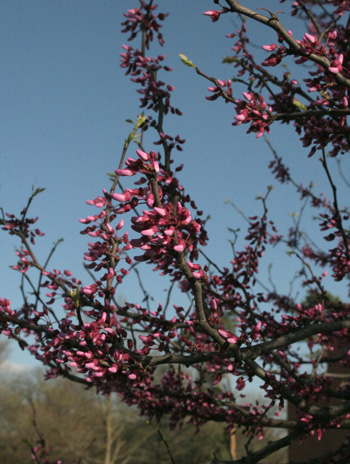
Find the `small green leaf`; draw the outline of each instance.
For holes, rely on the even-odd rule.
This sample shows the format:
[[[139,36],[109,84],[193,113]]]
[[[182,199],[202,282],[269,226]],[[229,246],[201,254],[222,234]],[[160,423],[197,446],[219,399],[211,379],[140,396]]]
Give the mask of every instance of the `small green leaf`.
[[[34,186],[32,186],[33,193],[32,194],[32,198],[33,198],[37,195],[41,193],[47,189],[43,188],[37,188],[34,192]]]
[[[293,103],[297,108],[303,110],[301,111],[306,111],[307,109],[307,107],[297,99],[295,98],[294,97]]]
[[[113,183],[115,179],[116,175],[115,172],[108,172],[107,175],[108,176],[110,181]]]
[[[197,66],[184,55],[183,54],[179,54],[179,56],[182,62],[187,66],[192,67],[196,69],[197,69]]]
[[[230,64],[234,63],[239,62],[239,59],[238,59],[234,57],[228,56],[224,58],[222,62],[225,63]]]
[[[321,91],[319,92],[321,95],[322,96],[328,100],[330,100],[330,97],[328,92],[327,90],[325,91]]]
[[[299,216],[299,213],[297,212],[293,212],[288,214],[291,218],[295,218],[295,217]]]
[[[136,127],[138,128],[143,124],[144,124],[147,118],[146,117],[143,112],[142,114],[137,117],[137,122]]]

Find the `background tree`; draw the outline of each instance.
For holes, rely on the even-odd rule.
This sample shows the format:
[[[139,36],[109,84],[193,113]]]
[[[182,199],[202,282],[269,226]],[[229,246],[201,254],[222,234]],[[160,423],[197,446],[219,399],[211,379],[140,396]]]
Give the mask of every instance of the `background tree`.
[[[4,339],[6,340],[0,340],[0,365],[5,361],[8,355],[10,350],[9,348],[9,344],[8,340]]]
[[[83,464],[127,464],[128,462],[144,464],[155,462],[167,464],[171,462],[165,441],[169,447],[171,456],[175,463],[207,462],[214,452],[223,459],[229,459],[228,445],[229,437],[222,424],[207,424],[198,432],[186,424],[181,430],[169,431],[167,422],[163,421],[159,424],[147,422],[144,417],[139,417],[137,409],[124,406],[113,396],[106,398],[96,395],[94,391],[85,389],[76,384],[68,384],[65,380],[59,379],[43,381],[44,374],[41,370],[36,372],[11,374],[0,372],[0,398],[1,402],[0,429],[0,461],[9,464],[28,464],[29,444],[33,446],[38,438],[33,422],[34,418],[37,429],[42,432],[47,446],[53,450],[49,454],[51,460],[61,458],[64,463],[79,462]],[[244,455],[247,438],[237,430],[237,456]],[[265,442],[271,439],[271,434],[267,434]],[[277,456],[271,462],[280,463]]]
[[[334,347],[341,353],[339,362],[349,367],[349,304],[340,303],[330,311],[325,269],[329,269],[334,283],[348,280],[350,257],[349,248],[348,207],[341,205],[329,160],[349,151],[348,92],[350,88],[348,38],[348,2],[293,2],[289,13],[307,24],[302,38],[296,40],[277,13],[263,8],[256,12],[233,0],[227,0],[219,9],[203,12],[215,23],[224,15],[233,15],[240,20],[240,27],[232,34],[234,55],[224,59],[237,70],[233,79],[212,78],[184,55],[180,55],[182,62],[210,83],[208,100],[222,100],[235,108],[233,126],[249,124],[248,131],[260,138],[278,121],[293,125],[308,153],[311,167],[318,153],[332,193],[331,200],[294,180],[282,158],[270,146],[273,156],[270,166],[278,181],[296,189],[301,196],[301,213],[307,200],[317,217],[316,231],[323,240],[321,245],[301,230],[297,220],[286,236],[281,235],[268,215],[268,202],[271,186],[260,196],[261,214],[249,218],[244,248],[233,247],[234,256],[227,267],[220,267],[201,249],[207,244],[206,220],[179,180],[183,166],[176,163],[175,150],[182,151],[185,140],[179,135],[169,134],[166,125],[169,115],[180,116],[182,112],[172,103],[173,86],[161,80],[170,69],[163,55],[152,57],[149,51],[154,38],[163,46],[161,27],[167,15],[157,12],[153,2],[140,1],[139,6],[127,11],[123,27],[129,41],[139,40],[139,46],[123,45],[121,65],[137,86],[144,112],[132,124],[132,129],[123,146],[119,166],[112,178],[112,186],[87,204],[97,208],[97,213],[80,220],[90,241],[85,256],[92,283],[88,285],[67,270],[49,270],[49,260],[41,263],[34,252],[35,240],[43,234],[27,215],[30,204],[41,189],[36,189],[18,218],[12,214],[3,214],[3,229],[19,237],[21,244],[15,269],[21,272],[31,294],[23,292],[24,304],[16,311],[6,298],[0,300],[2,334],[15,339],[48,367],[47,378],[62,376],[107,395],[116,391],[127,405],[138,406],[142,414],[158,422],[168,415],[171,428],[188,423],[198,429],[210,421],[224,424],[229,431],[242,426],[250,437],[263,438],[265,428],[288,429],[288,434],[253,450],[253,439],[247,444],[245,457],[228,461],[234,463],[256,463],[310,434],[321,435],[328,428],[349,428],[349,383],[338,385],[320,369],[327,359],[318,353],[326,353]],[[274,288],[257,287],[258,270],[266,248],[287,245],[288,253],[301,263],[302,287],[317,290],[323,299],[315,305],[302,304]],[[145,288],[143,302],[117,303],[116,292],[138,263],[149,265],[188,295],[190,301],[187,307],[174,304],[174,312],[167,311],[168,304],[152,303]],[[276,43],[259,45],[268,53],[262,63],[255,58],[249,46],[248,18],[276,32]],[[269,404],[248,402],[240,394],[254,378],[259,379]],[[297,411],[296,420],[280,419],[279,414],[288,401]],[[297,66],[297,76],[273,68],[291,58]],[[342,462],[350,457],[347,441],[330,458]],[[306,351],[314,368],[312,383],[305,369]],[[130,146],[136,143],[136,156],[125,159]],[[122,187],[119,179],[133,177],[137,180]],[[160,380],[155,371],[165,365],[167,370]],[[31,269],[39,271],[39,282],[34,284]],[[64,316],[57,310],[57,303],[62,297]],[[330,456],[320,456],[314,463],[326,463]],[[120,231],[124,228],[133,231],[133,239]],[[233,379],[228,389],[223,381],[228,376]],[[328,406],[318,406],[321,398]]]

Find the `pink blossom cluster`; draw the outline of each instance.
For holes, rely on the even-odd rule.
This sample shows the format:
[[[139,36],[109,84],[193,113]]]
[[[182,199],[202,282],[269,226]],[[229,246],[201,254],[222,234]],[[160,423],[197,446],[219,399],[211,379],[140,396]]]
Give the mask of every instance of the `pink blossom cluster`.
[[[242,23],[242,27],[226,37],[237,38],[233,48],[235,55],[225,58],[225,62],[234,64],[238,71],[234,81],[241,80],[243,76],[248,76],[250,91],[243,94],[248,103],[244,100],[234,98],[230,83],[229,94],[221,88],[226,81],[220,80],[219,86],[209,88],[215,95],[206,98],[213,101],[220,97],[235,104],[237,113],[233,125],[251,123],[248,132],[256,132],[258,138],[270,130],[271,123],[277,120],[287,124],[292,120],[305,148],[311,146],[310,157],[318,150],[332,146],[331,155],[335,156],[339,153],[345,153],[348,148],[348,137],[349,127],[347,123],[348,107],[348,96],[350,69],[347,55],[343,53],[344,44],[349,43],[349,36],[341,24],[337,30],[330,29],[344,11],[340,7],[331,14],[327,24],[321,18],[321,24],[327,32],[320,43],[313,23],[309,26],[311,32],[306,32],[301,40],[296,40],[290,30],[277,34],[279,45],[272,43],[262,47],[265,51],[272,52],[260,65],[248,48],[250,40],[248,36],[246,22]],[[276,66],[288,60],[290,56],[294,56],[296,64],[312,63],[316,65],[305,80],[309,89],[306,93],[295,79],[291,79],[290,73],[285,73],[281,80],[264,68]],[[300,7],[299,2],[294,2],[293,7],[297,12]],[[312,99],[308,92],[317,92]],[[214,15],[216,21],[221,15]],[[339,79],[340,74],[344,79]],[[256,90],[252,91],[253,86]]]
[[[10,235],[17,235],[19,231],[22,234],[27,238],[29,238],[31,244],[34,245],[36,236],[42,236],[46,235],[37,228],[33,230],[30,228],[32,224],[36,223],[39,217],[33,218],[26,218],[27,208],[24,208],[21,212],[21,217],[17,218],[12,214],[6,213],[6,216],[8,219],[2,228],[2,230],[9,231]]]
[[[346,12],[344,11],[349,11],[350,7],[347,1],[345,0],[326,0],[326,4],[332,5],[337,8],[333,9],[335,16],[340,17]],[[313,0],[309,0],[301,2],[297,0],[295,0],[292,4],[292,11],[291,15],[294,16],[298,14],[301,11],[304,4],[311,4],[311,5],[315,3]],[[284,0],[280,0],[280,3],[284,3],[286,1]]]
[[[127,11],[124,15],[127,19],[121,24],[125,27],[122,30],[123,33],[130,33],[128,40],[130,41],[136,38],[138,34],[144,32],[145,34],[145,45],[148,50],[150,44],[153,40],[154,36],[154,32],[156,32],[158,41],[161,46],[164,44],[163,36],[159,31],[162,26],[159,22],[165,20],[168,14],[162,13],[155,15],[153,12],[157,9],[157,5],[147,4],[145,0],[140,0],[140,8],[134,8]]]
[[[261,137],[265,132],[270,133],[270,128],[272,112],[272,108],[268,106],[261,95],[256,95],[252,92],[244,92],[243,95],[245,100],[240,99],[236,101],[236,110],[237,114],[235,117],[235,122],[231,125],[237,125],[251,123],[247,133],[253,132],[257,132],[256,138]]]

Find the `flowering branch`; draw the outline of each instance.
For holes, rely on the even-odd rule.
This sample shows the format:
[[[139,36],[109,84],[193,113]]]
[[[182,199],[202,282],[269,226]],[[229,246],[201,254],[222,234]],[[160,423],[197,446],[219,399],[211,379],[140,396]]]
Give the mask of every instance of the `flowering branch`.
[[[272,149],[274,157],[269,166],[277,181],[295,188],[301,199],[300,212],[305,215],[308,207],[316,211],[323,247],[301,230],[301,214],[285,237],[269,217],[268,202],[272,187],[259,197],[262,206],[260,214],[248,218],[244,247],[238,250],[233,244],[233,257],[226,266],[219,266],[202,249],[207,243],[206,220],[179,180],[184,165],[176,165],[175,150],[182,151],[185,139],[166,132],[167,115],[183,115],[172,101],[174,87],[160,79],[171,70],[164,55],[149,56],[154,38],[163,47],[162,24],[167,16],[151,1],[139,0],[139,7],[126,11],[123,29],[130,43],[139,38],[139,48],[124,44],[120,64],[136,86],[142,111],[123,146],[119,165],[112,177],[112,185],[87,203],[99,211],[79,220],[84,227],[81,233],[90,239],[84,258],[92,283],[88,285],[67,270],[49,270],[51,253],[43,265],[34,253],[35,239],[44,234],[33,226],[38,219],[26,217],[32,200],[40,191],[34,192],[19,217],[2,213],[1,226],[7,232],[18,237],[21,243],[14,269],[22,274],[23,306],[15,310],[8,299],[0,298],[0,332],[16,341],[48,367],[47,378],[61,376],[107,394],[117,392],[126,404],[139,406],[141,414],[158,421],[167,413],[172,428],[186,420],[198,428],[208,421],[224,422],[229,431],[241,425],[252,438],[262,438],[265,427],[287,428],[289,433],[254,452],[247,446],[247,456],[231,463],[257,463],[277,450],[314,433],[320,437],[326,429],[349,428],[350,410],[348,382],[338,385],[335,377],[321,372],[326,362],[335,362],[347,369],[350,364],[349,303],[332,300],[326,289],[325,279],[328,267],[335,283],[348,279],[349,270],[349,207],[339,205],[336,185],[327,162],[326,149],[331,146],[331,158],[349,151],[348,103],[350,80],[346,32],[339,20],[345,9],[334,0],[330,15],[320,15],[304,2],[293,2],[292,14],[298,15],[300,10],[311,19],[311,28],[300,41],[284,28],[277,12],[258,13],[233,0],[226,0],[228,7],[203,13],[215,23],[225,14],[238,13],[275,30],[278,43],[261,46],[270,55],[260,64],[250,52],[246,23],[228,38],[238,38],[233,46],[234,56],[224,60],[237,69],[237,76],[225,80],[209,76],[184,55],[180,55],[182,62],[211,83],[209,101],[221,99],[236,106],[233,126],[246,124],[258,138],[270,132],[272,124],[292,122],[303,145],[311,148],[310,157],[320,150],[323,167],[333,194],[333,202],[295,181],[283,159]],[[280,295],[274,285],[257,290],[258,274],[266,248],[287,245],[290,254],[301,262],[302,286],[310,292],[299,303],[288,295]],[[168,276],[170,283],[165,305],[155,304],[142,284],[141,275],[149,264],[161,277]],[[314,67],[302,85],[287,72],[281,78],[266,69],[275,67],[291,56],[297,66],[306,62]],[[117,290],[130,275],[134,269],[144,298],[141,303],[130,301],[118,304]],[[246,402],[241,394],[254,378],[260,379],[268,404]],[[288,401],[297,408],[296,420],[276,419]],[[176,304],[173,287],[188,295],[190,303],[185,307]],[[246,87],[242,98],[234,96],[236,82]],[[345,445],[333,455],[347,459],[350,455]],[[35,287],[29,275],[36,270],[39,274],[39,285]],[[34,302],[25,295],[24,282],[31,286]],[[230,390],[222,386],[223,377],[235,382]],[[167,369],[156,377],[157,367],[166,365]],[[126,157],[134,142],[137,147],[133,155]],[[126,178],[127,187],[120,187],[120,177]],[[310,375],[303,372],[306,364],[312,366]],[[65,315],[56,310],[59,299]],[[334,349],[339,353],[336,359],[329,355]],[[320,405],[325,398],[331,402],[325,407]]]

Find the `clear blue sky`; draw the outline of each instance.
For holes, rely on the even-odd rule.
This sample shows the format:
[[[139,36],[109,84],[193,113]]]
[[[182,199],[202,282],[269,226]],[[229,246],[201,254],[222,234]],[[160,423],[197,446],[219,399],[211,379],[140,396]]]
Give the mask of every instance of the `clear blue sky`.
[[[37,251],[39,258],[44,258],[55,240],[63,236],[64,240],[52,262],[52,267],[71,270],[87,284],[90,280],[81,265],[87,241],[79,233],[81,225],[77,220],[95,211],[84,202],[100,194],[102,188],[110,186],[106,173],[116,169],[124,141],[131,127],[124,119],[135,119],[140,110],[135,86],[119,67],[119,54],[127,36],[120,33],[124,10],[139,5],[136,0],[98,0],[85,2],[81,0],[3,0],[0,5],[0,24],[1,36],[0,59],[2,66],[0,77],[1,125],[0,132],[0,205],[8,212],[18,213],[25,204],[32,187],[45,187],[46,191],[35,200],[30,215],[41,217],[38,226],[48,235],[38,241]],[[246,135],[246,127],[231,127],[234,114],[233,106],[204,100],[209,84],[180,62],[178,54],[183,53],[208,74],[224,80],[233,76],[233,69],[221,63],[223,57],[231,54],[232,42],[224,36],[235,30],[235,17],[228,14],[215,24],[201,13],[216,6],[209,0],[159,1],[159,10],[170,13],[163,30],[168,65],[175,69],[163,77],[174,86],[173,101],[184,113],[183,117],[170,118],[165,122],[166,131],[174,136],[178,133],[187,140],[183,152],[176,155],[186,166],[179,178],[199,206],[212,218],[208,226],[211,242],[206,252],[222,266],[231,259],[227,227],[244,229],[245,225],[238,213],[223,203],[226,198],[235,202],[248,216],[261,212],[261,206],[254,198],[270,184],[275,186],[269,201],[271,215],[281,230],[286,230],[291,223],[288,214],[297,211],[293,190],[279,186],[267,169],[270,154],[263,140],[256,140],[254,135]],[[296,178],[306,184],[312,179],[320,191],[330,192],[316,155],[310,160],[291,128],[274,124],[270,140],[279,153],[285,155]],[[19,275],[7,267],[15,262],[14,247],[19,242],[0,232],[0,295],[12,300],[15,308],[21,301],[18,287]],[[282,290],[286,290],[297,266],[279,250],[267,254],[261,275],[262,280],[267,280],[266,267],[274,261],[273,277]],[[152,287],[156,303],[164,300],[167,281],[157,276],[148,269],[144,276],[146,284]],[[254,44],[269,44],[276,39],[273,33],[248,22]],[[134,283],[124,285],[121,297],[136,302],[139,295]],[[280,18],[300,39],[304,31],[286,14]],[[12,359],[21,363],[29,362],[27,357],[15,349]],[[273,10],[282,10],[279,1],[271,1],[268,6]],[[186,301],[180,294],[172,302],[180,304]],[[345,285],[340,285],[335,294],[344,295]],[[257,8],[262,2],[248,1],[250,7]],[[156,46],[151,52],[151,57],[160,52]],[[243,89],[237,88],[234,95],[239,97]],[[282,8],[288,12],[288,2]]]

